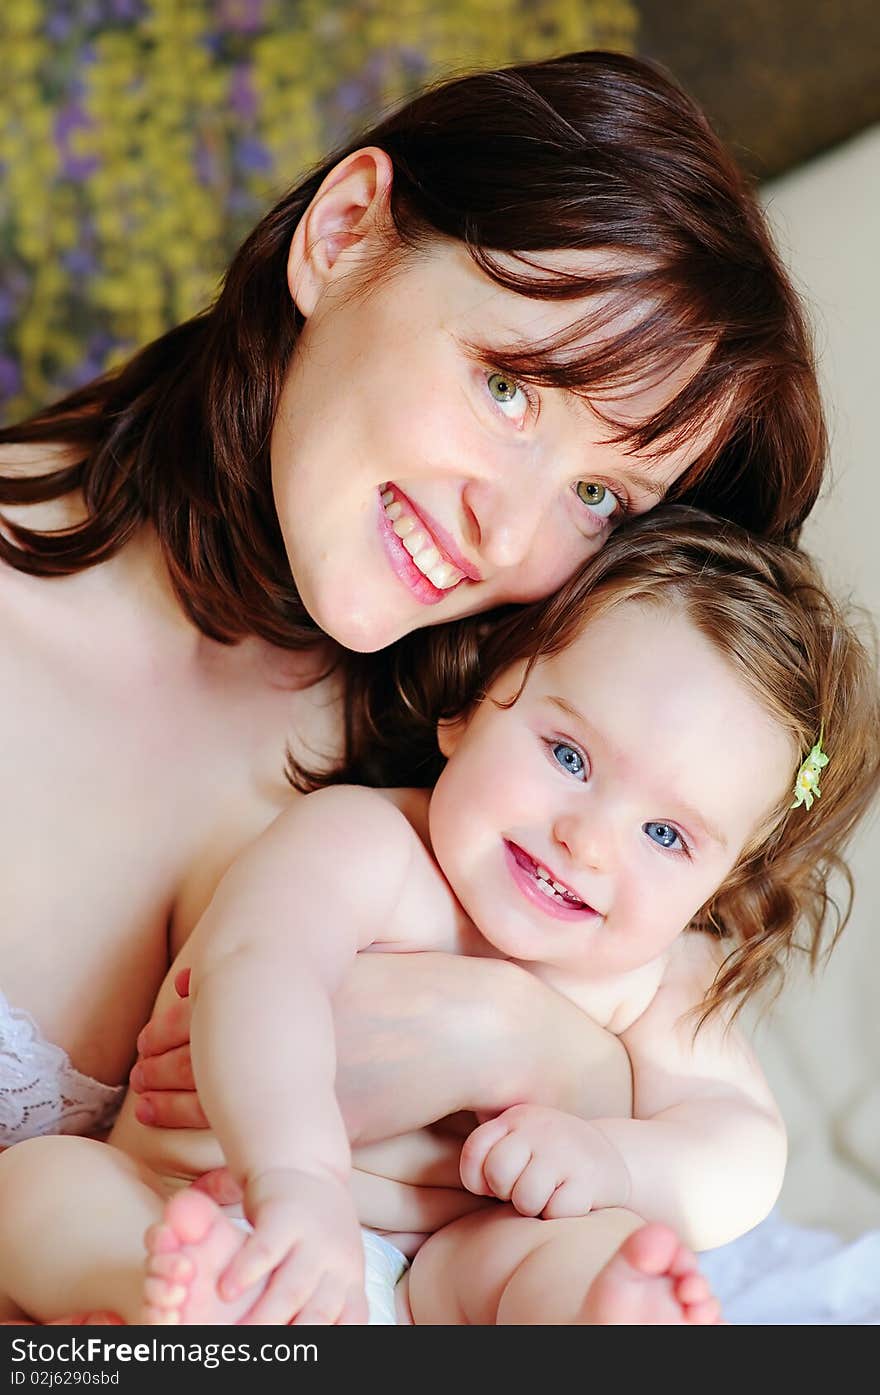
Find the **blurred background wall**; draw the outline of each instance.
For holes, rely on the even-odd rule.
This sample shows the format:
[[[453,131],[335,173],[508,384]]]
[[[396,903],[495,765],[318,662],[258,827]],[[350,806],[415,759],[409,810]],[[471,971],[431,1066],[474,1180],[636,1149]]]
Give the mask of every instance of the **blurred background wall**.
[[[804,530],[803,543],[820,562],[836,592],[851,599],[880,627],[880,550],[877,543],[880,497],[877,404],[880,393],[880,270],[880,124],[764,187],[763,197],[780,246],[812,314],[818,340],[821,377],[831,433],[831,477]],[[782,1200],[783,1212],[798,1223],[829,1227],[850,1238],[880,1223],[880,822],[876,815],[859,830],[850,858],[856,889],[853,916],[826,968],[814,980],[796,972],[758,1036],[758,1048],[785,1115],[790,1134],[790,1159]]]
[[[357,0],[0,0],[0,421],[13,419],[110,366],[210,301],[229,255],[272,200],[312,162],[427,80],[475,65],[492,66],[590,46],[637,52],[664,63],[700,101],[761,187],[780,241],[814,316],[833,435],[833,478],[805,533],[836,585],[880,616],[880,553],[874,536],[880,511],[876,414],[880,306],[880,4],[872,0]],[[822,979],[795,981],[760,1034],[761,1050],[791,1129],[792,1153],[782,1206],[789,1218],[854,1234],[880,1219],[880,830],[864,828],[854,853],[858,897],[852,922]]]

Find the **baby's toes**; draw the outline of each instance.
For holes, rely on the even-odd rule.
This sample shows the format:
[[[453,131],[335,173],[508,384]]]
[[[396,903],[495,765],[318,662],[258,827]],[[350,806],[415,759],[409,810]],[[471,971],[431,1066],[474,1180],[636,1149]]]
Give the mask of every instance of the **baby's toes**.
[[[145,1271],[148,1278],[154,1279],[158,1282],[175,1283],[186,1283],[193,1275],[195,1267],[190,1257],[180,1252],[149,1253],[145,1262]]]
[[[704,1302],[712,1297],[710,1285],[704,1275],[696,1271],[684,1276],[676,1281],[675,1286],[676,1297],[681,1304],[689,1306],[696,1305]]]
[[[714,1325],[719,1323],[721,1316],[721,1310],[719,1301],[711,1296],[705,1300],[692,1305],[687,1305],[684,1310],[684,1315],[688,1324],[699,1325]]]
[[[169,1253],[179,1249],[181,1241],[173,1229],[163,1220],[152,1225],[144,1232],[144,1243],[149,1255]]]
[[[145,1278],[143,1286],[144,1319],[149,1323],[170,1323],[179,1322],[188,1293],[188,1285],[155,1278]]]

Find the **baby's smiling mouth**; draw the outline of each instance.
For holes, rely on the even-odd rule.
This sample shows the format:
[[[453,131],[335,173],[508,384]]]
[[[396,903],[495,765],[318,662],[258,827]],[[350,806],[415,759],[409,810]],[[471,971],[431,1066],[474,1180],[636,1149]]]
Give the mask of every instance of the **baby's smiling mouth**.
[[[510,840],[505,840],[512,855],[520,868],[531,876],[541,891],[551,899],[572,907],[573,909],[594,910],[569,888],[554,878],[544,865],[537,862],[526,851]]]

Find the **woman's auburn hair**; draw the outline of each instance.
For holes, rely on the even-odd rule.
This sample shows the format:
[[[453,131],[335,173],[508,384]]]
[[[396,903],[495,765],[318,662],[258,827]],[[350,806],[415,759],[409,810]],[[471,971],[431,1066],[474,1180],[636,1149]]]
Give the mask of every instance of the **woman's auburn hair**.
[[[325,177],[340,159],[368,144],[384,148],[394,165],[389,210],[400,251],[416,253],[439,237],[457,239],[495,282],[535,298],[585,298],[589,311],[570,333],[495,365],[516,377],[580,391],[600,413],[605,398],[692,362],[701,365],[673,398],[646,420],[626,426],[608,421],[609,434],[630,449],[651,453],[691,439],[711,440],[675,485],[674,495],[768,536],[793,538],[819,493],[826,459],[826,435],[810,342],[802,308],[774,249],[761,211],[743,176],[694,103],[658,68],[624,55],[596,51],[464,76],[428,89],[316,168],[263,218],[233,260],[213,306],[149,344],[125,364],[0,434],[0,443],[61,443],[70,462],[41,474],[0,474],[0,506],[44,502],[79,490],[86,514],[78,526],[50,532],[3,520],[0,561],[38,576],[68,575],[107,560],[147,522],[155,529],[181,607],[206,636],[230,644],[253,634],[288,650],[312,647],[322,636],[298,596],[273,500],[269,447],[279,396],[303,321],[286,289],[286,265],[293,232]],[[346,686],[346,765],[368,773],[371,726],[363,705],[390,653],[361,656],[341,650],[334,656]],[[547,276],[538,254],[561,249],[601,251],[601,272]],[[372,284],[401,264],[393,251],[371,272]]]
[[[805,953],[812,969],[832,950],[849,917],[854,883],[842,853],[853,831],[880,789],[880,694],[873,629],[867,616],[843,608],[828,594],[814,565],[799,549],[757,538],[738,526],[687,507],[663,506],[625,526],[553,598],[472,624],[457,621],[432,640],[430,630],[410,634],[364,705],[371,727],[372,784],[432,786],[445,764],[437,743],[437,722],[457,718],[482,699],[506,670],[526,662],[526,678],[534,665],[565,650],[594,618],[625,602],[677,609],[713,644],[768,713],[790,734],[798,755],[785,796],[745,849],[731,873],[694,920],[693,928],[713,932],[732,946],[701,1008],[700,1022],[725,1005],[737,1011],[758,987],[780,990],[785,966],[797,953]],[[792,808],[796,772],[822,731],[829,762],[821,773],[821,793],[810,808]],[[290,775],[303,787],[352,778],[343,768],[322,779],[291,766]],[[843,906],[834,903],[836,877],[843,893]]]

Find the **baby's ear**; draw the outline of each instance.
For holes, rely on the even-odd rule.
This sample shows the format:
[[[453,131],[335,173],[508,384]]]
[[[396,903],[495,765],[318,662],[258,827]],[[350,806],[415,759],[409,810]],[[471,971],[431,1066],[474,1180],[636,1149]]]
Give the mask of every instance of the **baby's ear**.
[[[469,724],[470,712],[466,712],[455,717],[442,719],[438,722],[437,731],[437,739],[441,753],[448,759],[453,755]]]

